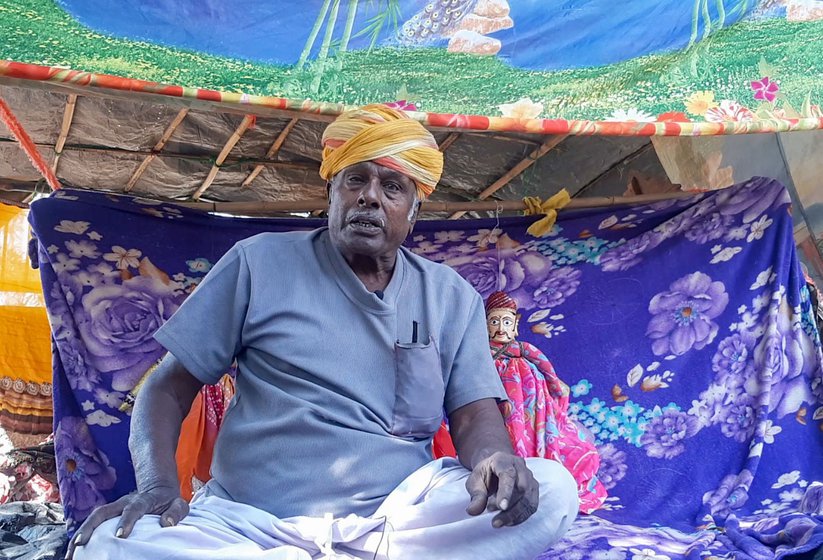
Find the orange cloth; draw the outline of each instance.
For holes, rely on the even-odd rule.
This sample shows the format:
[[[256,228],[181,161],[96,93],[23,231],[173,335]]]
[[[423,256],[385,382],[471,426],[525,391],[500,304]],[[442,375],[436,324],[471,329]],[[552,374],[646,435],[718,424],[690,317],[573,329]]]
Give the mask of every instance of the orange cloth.
[[[234,381],[226,374],[217,385],[204,387],[198,393],[187,416],[182,424],[176,457],[181,495],[185,499],[190,501],[196,489],[193,483],[193,477],[203,484],[211,478],[210,469],[214,447],[224,413],[234,393]]]

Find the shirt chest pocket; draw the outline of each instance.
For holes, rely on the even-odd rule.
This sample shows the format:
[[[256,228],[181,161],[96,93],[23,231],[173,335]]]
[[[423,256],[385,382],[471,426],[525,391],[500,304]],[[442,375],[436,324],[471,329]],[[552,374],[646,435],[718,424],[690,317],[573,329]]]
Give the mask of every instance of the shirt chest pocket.
[[[400,437],[419,440],[431,438],[441,423],[445,390],[439,352],[431,337],[428,344],[407,344],[395,343],[396,384],[391,433]]]

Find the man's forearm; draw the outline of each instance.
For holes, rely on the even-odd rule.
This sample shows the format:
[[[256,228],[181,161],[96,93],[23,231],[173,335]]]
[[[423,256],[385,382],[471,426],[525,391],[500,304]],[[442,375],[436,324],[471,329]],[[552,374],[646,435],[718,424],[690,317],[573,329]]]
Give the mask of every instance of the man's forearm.
[[[175,457],[181,426],[202,383],[197,380],[171,355],[167,355],[155,371],[148,378],[138,394],[132,416],[129,446],[134,466],[138,491],[145,491],[158,487],[175,487],[179,485]]]
[[[479,463],[497,452],[512,454],[513,450],[502,416],[494,399],[483,399],[469,404],[453,412],[449,418],[450,430],[460,462],[467,468],[472,469]]]

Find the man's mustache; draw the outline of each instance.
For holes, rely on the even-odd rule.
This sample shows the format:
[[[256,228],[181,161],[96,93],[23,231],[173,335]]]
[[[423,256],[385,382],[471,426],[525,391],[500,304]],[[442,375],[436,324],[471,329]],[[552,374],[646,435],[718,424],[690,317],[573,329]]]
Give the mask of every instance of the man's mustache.
[[[381,228],[385,228],[385,220],[375,212],[354,211],[350,214],[347,217],[346,223],[349,224],[355,222],[365,222]]]

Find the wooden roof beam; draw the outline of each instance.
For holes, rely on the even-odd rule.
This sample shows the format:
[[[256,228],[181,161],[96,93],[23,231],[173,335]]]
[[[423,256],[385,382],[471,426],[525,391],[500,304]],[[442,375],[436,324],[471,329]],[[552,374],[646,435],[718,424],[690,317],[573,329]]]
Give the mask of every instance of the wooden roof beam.
[[[289,134],[299,121],[299,118],[292,118],[285,126],[278,135],[263,158],[267,160],[274,158],[280,150]],[[241,188],[245,188],[249,186],[254,179],[261,173],[265,166],[261,164],[258,164],[241,184]]]
[[[174,204],[206,211],[243,215],[264,215],[274,213],[311,212],[326,210],[329,202],[325,199],[310,199],[294,201],[217,202],[171,202]],[[465,211],[521,211],[527,209],[523,200],[474,200],[472,201],[424,201],[420,212],[452,212],[456,210]],[[648,203],[694,196],[693,192],[673,192],[627,197],[591,197],[571,200],[564,210],[573,209],[605,207]]]
[[[192,196],[193,200],[197,201],[203,193],[207,190],[214,180],[221,166],[228,156],[231,151],[247,130],[255,121],[256,117],[252,115],[246,115],[238,127],[230,137],[217,157],[214,164],[208,174],[205,180]]]
[[[149,156],[153,155],[158,158],[181,159],[202,162],[211,159],[207,156],[163,151],[154,153],[148,150],[131,150],[104,146],[82,145],[71,144],[67,143],[64,147],[64,151],[74,151],[90,153],[106,153],[128,157]],[[252,158],[233,158],[229,157],[224,160],[224,167],[228,165],[259,164],[269,167],[288,169],[304,169],[318,171],[320,165],[315,162],[301,162],[269,161]],[[14,139],[0,137],[0,144],[11,143],[17,143]],[[51,143],[34,142],[33,144],[38,147],[52,148]]]
[[[447,136],[439,146],[439,150],[444,153],[460,136],[460,133],[454,132]]]
[[[78,94],[69,94],[67,99],[60,130],[54,149],[54,155],[51,167],[52,171],[56,174],[59,161],[71,126],[76,105]]]
[[[123,192],[128,192],[132,190],[135,185],[150,163],[157,157],[157,153],[162,150],[177,128],[182,122],[189,112],[189,108],[183,108],[177,114],[173,120],[164,131],[161,137],[152,149],[153,153],[147,156],[140,164],[137,169],[129,180]]]
[[[562,142],[568,135],[559,135],[550,137],[496,181],[484,190],[478,195],[477,200],[485,200],[502,188],[526,170],[543,156]],[[449,217],[455,219],[463,216],[467,211],[457,211]]]

